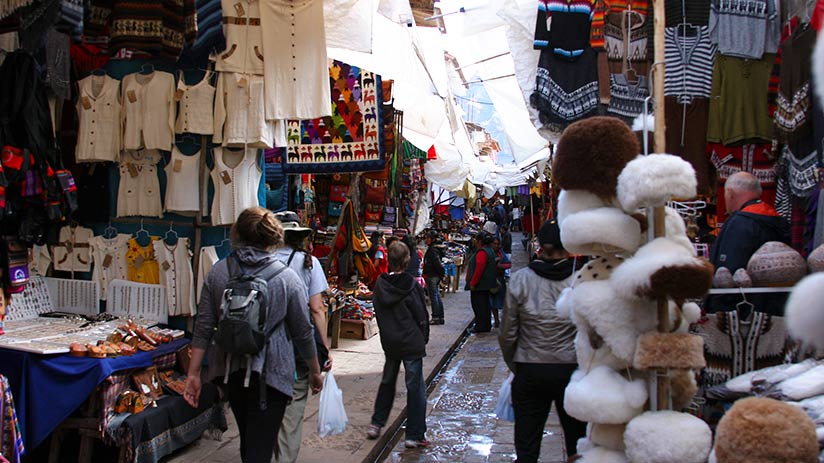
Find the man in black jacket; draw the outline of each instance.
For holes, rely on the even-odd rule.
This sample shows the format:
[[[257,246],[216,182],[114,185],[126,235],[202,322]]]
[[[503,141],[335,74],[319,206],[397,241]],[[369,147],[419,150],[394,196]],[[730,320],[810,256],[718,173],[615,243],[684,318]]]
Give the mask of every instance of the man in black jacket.
[[[440,250],[436,247],[440,244],[438,232],[434,230],[430,230],[426,236],[425,242],[427,246],[427,250],[424,256],[423,269],[423,273],[430,301],[432,317],[430,323],[432,325],[444,325],[444,308],[439,289],[440,283],[445,274],[445,270],[441,260],[441,255]]]
[[[404,366],[407,395],[407,420],[405,446],[409,448],[428,447],[431,443],[425,438],[426,426],[426,397],[422,359],[426,354],[425,348],[429,338],[429,327],[423,288],[405,270],[410,259],[409,248],[401,242],[393,242],[388,249],[388,261],[390,273],[379,275],[373,295],[373,303],[379,328],[381,344],[385,354],[385,362],[382,379],[378,392],[370,425],[367,431],[367,438],[376,439],[387,422],[394,400],[396,382],[401,362]]]

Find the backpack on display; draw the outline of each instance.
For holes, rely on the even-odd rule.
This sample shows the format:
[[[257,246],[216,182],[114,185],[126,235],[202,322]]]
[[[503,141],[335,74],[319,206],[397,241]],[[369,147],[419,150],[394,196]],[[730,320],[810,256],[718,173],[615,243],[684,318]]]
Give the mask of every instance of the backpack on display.
[[[266,371],[266,352],[267,340],[282,323],[283,318],[266,331],[269,301],[268,296],[268,282],[285,270],[286,266],[277,261],[256,272],[246,273],[243,269],[237,256],[232,253],[227,260],[230,278],[222,297],[215,341],[218,346],[226,353],[226,372],[223,383],[227,382],[233,356],[246,356],[246,375],[243,387],[248,387],[252,370],[252,358],[263,351],[264,366],[262,371]],[[261,389],[261,409],[266,409],[265,398],[265,375],[261,374],[259,382]]]

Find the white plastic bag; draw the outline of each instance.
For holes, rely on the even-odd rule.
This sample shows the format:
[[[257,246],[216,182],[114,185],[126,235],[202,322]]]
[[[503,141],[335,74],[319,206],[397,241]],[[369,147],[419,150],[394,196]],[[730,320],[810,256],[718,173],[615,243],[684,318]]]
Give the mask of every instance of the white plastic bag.
[[[514,422],[515,421],[515,417],[511,394],[511,385],[515,375],[511,373],[503,383],[499,390],[498,401],[495,410],[496,415],[498,419]]]
[[[318,419],[318,433],[320,437],[325,437],[341,433],[345,431],[348,420],[344,407],[342,397],[342,391],[339,389],[332,373],[328,372],[325,377],[322,392],[321,390]]]

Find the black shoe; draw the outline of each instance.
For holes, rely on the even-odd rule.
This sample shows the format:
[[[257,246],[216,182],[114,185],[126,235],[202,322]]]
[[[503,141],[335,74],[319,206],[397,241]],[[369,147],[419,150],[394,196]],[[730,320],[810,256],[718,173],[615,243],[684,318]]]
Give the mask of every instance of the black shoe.
[[[469,334],[484,333],[488,333],[492,330],[491,329],[481,330],[476,327],[472,327],[467,330]]]
[[[434,318],[429,321],[430,326],[431,325],[444,325],[445,323],[444,319],[442,318]]]

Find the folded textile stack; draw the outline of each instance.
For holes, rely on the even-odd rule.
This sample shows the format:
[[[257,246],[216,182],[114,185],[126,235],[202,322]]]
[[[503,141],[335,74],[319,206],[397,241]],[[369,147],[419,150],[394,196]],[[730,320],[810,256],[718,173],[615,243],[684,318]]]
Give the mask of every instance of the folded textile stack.
[[[372,320],[375,316],[374,309],[371,301],[364,301],[349,297],[348,297],[342,312],[342,318],[350,320]]]

